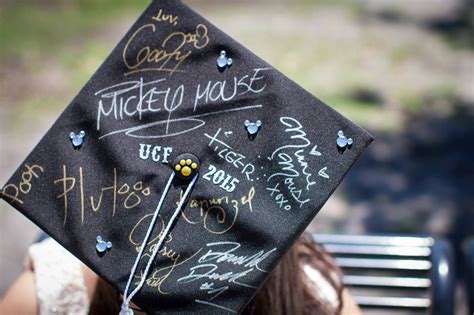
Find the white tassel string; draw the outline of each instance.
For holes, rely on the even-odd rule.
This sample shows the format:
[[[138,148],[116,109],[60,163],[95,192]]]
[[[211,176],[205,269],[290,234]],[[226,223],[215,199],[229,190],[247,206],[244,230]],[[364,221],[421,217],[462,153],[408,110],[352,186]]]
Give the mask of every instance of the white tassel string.
[[[164,231],[162,232],[157,244],[149,260],[139,283],[128,297],[128,291],[137,267],[152,231],[153,227],[155,223],[164,200],[168,192],[175,173],[173,171],[166,186],[152,219],[138,255],[133,266],[124,292],[123,299],[124,300],[121,307],[120,315],[134,314],[129,307],[129,304],[134,295],[142,288],[148,275],[149,270],[161,246],[178,215],[184,203],[198,178],[198,174],[196,174],[188,186],[175,211]]]

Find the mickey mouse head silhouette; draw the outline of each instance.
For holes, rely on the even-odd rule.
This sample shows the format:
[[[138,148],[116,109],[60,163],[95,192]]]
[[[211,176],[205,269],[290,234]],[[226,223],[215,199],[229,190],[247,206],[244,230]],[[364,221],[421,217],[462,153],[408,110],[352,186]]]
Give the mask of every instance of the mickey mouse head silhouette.
[[[97,252],[102,253],[103,253],[112,248],[112,243],[109,241],[104,241],[102,237],[101,236],[97,236],[96,239],[96,248]]]
[[[72,143],[74,148],[77,149],[81,147],[84,141],[85,135],[85,133],[82,129],[79,134],[76,135],[74,132],[70,132],[69,137]]]
[[[227,56],[227,52],[224,50],[223,49],[220,53],[219,57],[217,59],[217,65],[219,69],[221,72],[225,70],[225,68],[230,67],[232,66],[233,62],[232,58],[228,58]]]
[[[350,149],[351,148],[353,143],[353,139],[351,138],[347,138],[342,130],[341,129],[338,133],[338,137],[336,141],[338,148],[338,150],[342,153],[346,148]]]
[[[244,125],[247,131],[250,140],[253,140],[259,131],[261,126],[262,126],[262,122],[259,120],[258,120],[255,122],[250,122],[249,120],[245,120]]]

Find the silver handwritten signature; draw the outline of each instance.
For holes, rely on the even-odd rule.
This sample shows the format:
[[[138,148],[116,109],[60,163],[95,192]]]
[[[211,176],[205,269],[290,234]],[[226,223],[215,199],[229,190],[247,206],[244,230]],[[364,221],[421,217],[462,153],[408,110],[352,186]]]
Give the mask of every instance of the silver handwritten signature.
[[[261,250],[255,253],[248,255],[242,255],[236,252],[241,248],[241,243],[226,241],[220,242],[209,243],[205,246],[210,249],[198,259],[198,264],[189,269],[189,274],[178,279],[177,282],[182,283],[188,283],[197,281],[201,281],[200,286],[200,290],[205,290],[210,297],[206,300],[195,300],[196,302],[212,306],[235,313],[235,311],[218,304],[212,301],[229,289],[229,285],[235,285],[243,287],[256,289],[256,287],[245,282],[245,277],[254,272],[267,272],[263,266],[261,266],[268,257],[278,249],[276,248],[267,251]],[[227,269],[222,272],[221,269]]]
[[[193,104],[188,104],[187,110],[181,110],[187,114],[177,118],[172,118],[172,114],[185,105],[187,100],[192,101],[186,95],[186,87],[182,84],[175,88],[165,86],[166,78],[145,82],[143,78],[127,81],[107,87],[98,91],[94,94],[98,98],[96,129],[100,132],[103,128],[104,121],[114,120],[116,122],[142,121],[147,115],[146,120],[153,120],[153,116],[159,115],[161,119],[146,123],[108,132],[102,135],[99,139],[122,133],[130,137],[154,139],[180,135],[203,127],[207,122],[201,118],[209,116],[223,114],[236,111],[248,110],[262,107],[262,105],[253,105],[237,107],[232,101],[237,97],[249,93],[257,94],[266,89],[265,77],[259,73],[269,68],[253,69],[253,75],[244,75],[228,81],[209,81],[203,92],[200,83],[196,87],[194,93]],[[217,110],[207,110],[203,113],[199,113],[198,109],[201,98],[208,105],[215,102]],[[232,91],[230,95],[225,94],[228,89]],[[231,106],[221,108],[227,104]]]

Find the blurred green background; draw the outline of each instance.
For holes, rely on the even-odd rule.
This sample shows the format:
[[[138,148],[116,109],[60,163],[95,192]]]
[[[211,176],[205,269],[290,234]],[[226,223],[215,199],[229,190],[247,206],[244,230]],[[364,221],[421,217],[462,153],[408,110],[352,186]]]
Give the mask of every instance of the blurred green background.
[[[364,0],[343,1],[316,0],[220,1],[190,0],[185,2],[222,29],[331,106],[373,133],[378,138],[350,173],[310,227],[313,231],[353,233],[397,233],[430,234],[449,238],[459,251],[463,239],[474,233],[474,59],[473,8],[470,1],[460,0]],[[2,0],[1,5],[0,50],[0,183],[4,183],[103,60],[150,1],[138,0]],[[20,270],[25,249],[37,233],[36,228],[2,201],[0,205],[0,294]]]

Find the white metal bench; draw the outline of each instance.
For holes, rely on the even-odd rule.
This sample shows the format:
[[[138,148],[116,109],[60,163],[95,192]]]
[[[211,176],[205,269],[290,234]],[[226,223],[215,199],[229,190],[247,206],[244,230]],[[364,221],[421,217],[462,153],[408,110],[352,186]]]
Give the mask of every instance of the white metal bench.
[[[363,310],[365,314],[415,314],[454,315],[455,281],[453,250],[448,242],[429,237],[366,235],[314,234],[313,238],[335,257],[337,265],[344,270],[344,282],[349,288],[355,300]]]

